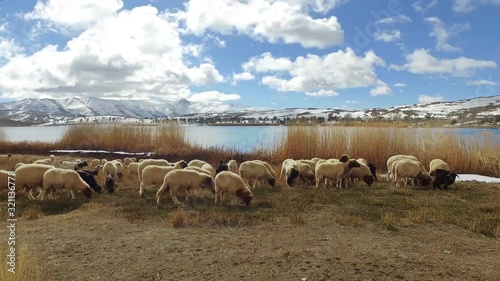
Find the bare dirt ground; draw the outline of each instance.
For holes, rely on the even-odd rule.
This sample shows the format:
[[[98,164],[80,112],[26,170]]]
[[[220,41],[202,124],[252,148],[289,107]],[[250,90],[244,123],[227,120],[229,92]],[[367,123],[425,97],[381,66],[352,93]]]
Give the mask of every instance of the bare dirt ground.
[[[264,221],[242,226],[222,226],[203,224],[174,228],[168,215],[157,215],[170,212],[170,208],[155,210],[154,215],[144,218],[125,214],[122,204],[131,204],[118,195],[102,194],[88,202],[81,198],[75,200],[81,204],[75,210],[45,216],[32,220],[23,219],[18,222],[17,237],[19,244],[28,248],[29,252],[37,257],[37,264],[45,276],[45,280],[500,280],[500,240],[452,224],[422,223],[389,230],[377,222],[367,221],[361,226],[343,226],[334,220],[337,210],[335,204],[308,209],[302,213],[303,224],[294,222],[288,216],[278,216],[270,221]],[[140,199],[144,204],[139,208],[155,208],[153,199],[154,193],[150,192],[148,199]],[[138,197],[136,188],[130,191],[121,190],[123,196]],[[1,227],[0,237],[7,237],[6,227]],[[164,205],[171,205],[171,200],[166,198]],[[279,196],[270,192],[269,197]]]

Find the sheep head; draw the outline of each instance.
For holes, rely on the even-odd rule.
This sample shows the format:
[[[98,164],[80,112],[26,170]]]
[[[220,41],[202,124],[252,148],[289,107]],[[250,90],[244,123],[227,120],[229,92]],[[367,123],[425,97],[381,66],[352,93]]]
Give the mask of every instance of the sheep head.
[[[344,163],[348,161],[350,160],[348,159],[350,159],[348,155],[344,154],[345,155],[342,155],[339,159],[340,162]]]
[[[295,180],[299,175],[300,174],[297,170],[292,168],[288,177],[287,178],[287,184],[290,186],[292,186]]]
[[[271,179],[267,179],[268,184],[272,187],[275,187],[275,179],[273,178],[269,178]]]
[[[182,160],[178,162],[179,164],[179,166],[183,167],[181,168],[185,168],[189,165],[185,162],[187,161]]]
[[[92,194],[92,189],[90,188],[86,188],[83,190],[83,194],[88,198],[91,198]]]
[[[373,176],[375,181],[377,181],[376,170],[376,166],[372,163],[368,163],[367,167],[368,166],[370,170],[370,171]]]
[[[253,194],[242,188],[240,188],[236,190],[236,196],[240,198],[246,205],[247,206],[248,206],[253,198]]]
[[[366,175],[364,176],[363,177],[363,181],[370,187],[371,185],[375,180],[373,175]]]
[[[205,178],[202,184],[203,188],[207,188],[215,194],[215,185],[213,180],[211,176],[205,175]]]
[[[420,172],[416,177],[416,180],[423,186],[427,186],[431,183],[432,179],[429,175],[426,175]]]

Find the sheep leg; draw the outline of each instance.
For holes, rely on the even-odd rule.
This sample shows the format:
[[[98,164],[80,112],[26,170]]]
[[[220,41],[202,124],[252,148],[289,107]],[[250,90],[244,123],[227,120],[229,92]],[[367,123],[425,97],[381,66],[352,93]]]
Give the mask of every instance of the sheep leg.
[[[71,199],[75,199],[76,198],[74,192],[72,190],[68,190],[71,197]]]
[[[144,187],[142,183],[141,182],[140,187],[139,193],[140,197],[143,197],[144,191]]]
[[[44,201],[44,198],[46,191],[47,190],[43,189],[39,196],[36,198],[42,201],[43,199]]]
[[[170,196],[175,205],[181,205],[181,203],[177,198],[177,193],[176,189],[175,191],[171,189],[170,194]]]

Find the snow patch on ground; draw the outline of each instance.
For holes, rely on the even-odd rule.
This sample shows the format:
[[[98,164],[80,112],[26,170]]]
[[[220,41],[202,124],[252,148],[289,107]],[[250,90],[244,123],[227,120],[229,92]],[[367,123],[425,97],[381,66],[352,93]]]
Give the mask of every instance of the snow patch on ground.
[[[474,174],[458,174],[459,178],[456,179],[456,181],[473,181],[491,183],[500,183],[500,178],[491,177]]]
[[[85,153],[94,154],[98,153],[99,154],[112,154],[131,155],[139,155],[150,156],[156,154],[153,152],[141,152],[137,153],[120,151],[115,151],[95,150],[52,150],[49,152],[60,153]]]

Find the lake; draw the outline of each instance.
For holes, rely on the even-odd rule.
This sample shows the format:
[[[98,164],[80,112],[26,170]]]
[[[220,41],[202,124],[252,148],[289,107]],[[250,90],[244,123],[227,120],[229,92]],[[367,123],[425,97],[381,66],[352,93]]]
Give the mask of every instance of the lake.
[[[185,126],[186,137],[191,143],[206,147],[218,146],[228,148],[234,148],[243,151],[249,151],[257,148],[268,147],[272,144],[279,142],[288,127],[285,126]],[[61,138],[65,131],[73,125],[66,125],[62,126],[26,127],[1,127],[4,132],[8,140],[19,142],[20,141],[31,141],[54,142]],[[485,132],[500,136],[500,130],[496,129],[456,128],[444,128],[442,129],[423,129],[426,130],[450,130],[463,135],[473,135]]]

